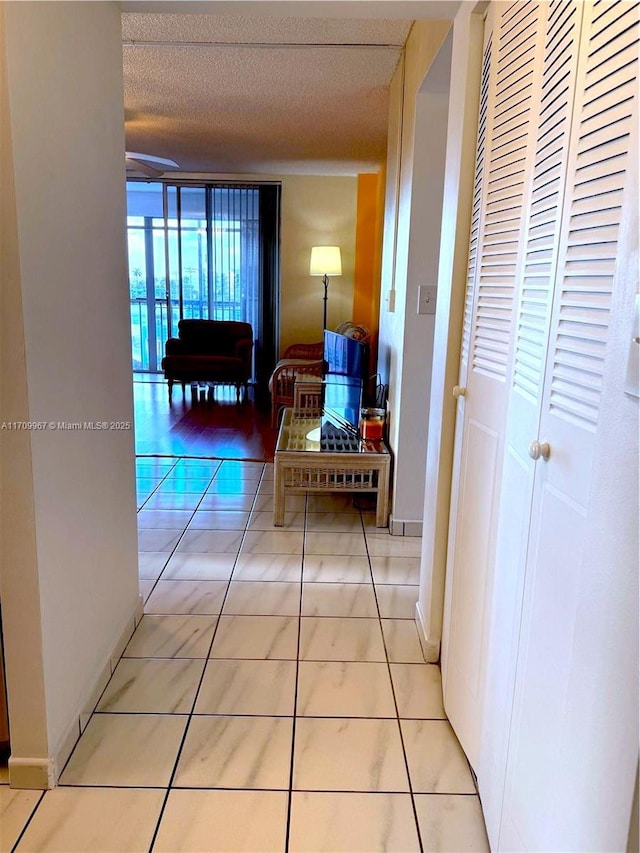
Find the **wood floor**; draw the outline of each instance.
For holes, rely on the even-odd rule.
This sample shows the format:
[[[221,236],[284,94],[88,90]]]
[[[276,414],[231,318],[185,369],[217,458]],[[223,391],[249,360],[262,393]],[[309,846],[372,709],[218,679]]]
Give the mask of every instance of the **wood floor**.
[[[137,455],[183,456],[245,460],[273,461],[277,432],[270,427],[270,415],[268,407],[256,405],[253,389],[249,391],[249,399],[236,405],[235,389],[231,387],[215,387],[213,400],[208,398],[206,389],[201,388],[196,397],[188,387],[183,400],[181,386],[174,387],[173,402],[169,404],[166,382],[160,377],[134,374],[135,447]]]

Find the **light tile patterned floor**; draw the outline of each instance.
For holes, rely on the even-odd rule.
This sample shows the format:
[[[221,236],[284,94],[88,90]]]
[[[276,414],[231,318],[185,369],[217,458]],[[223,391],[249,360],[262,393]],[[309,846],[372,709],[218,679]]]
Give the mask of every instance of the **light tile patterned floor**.
[[[129,851],[270,851],[364,851],[481,851],[488,850],[481,810],[467,762],[443,711],[439,667],[424,663],[413,617],[418,591],[420,540],[390,536],[373,525],[373,513],[357,509],[341,495],[288,498],[285,528],[272,528],[273,465],[259,463],[142,457],[137,462],[139,482],[140,587],[146,601],[145,614],[54,791],[42,794],[0,787],[0,850],[114,853]]]

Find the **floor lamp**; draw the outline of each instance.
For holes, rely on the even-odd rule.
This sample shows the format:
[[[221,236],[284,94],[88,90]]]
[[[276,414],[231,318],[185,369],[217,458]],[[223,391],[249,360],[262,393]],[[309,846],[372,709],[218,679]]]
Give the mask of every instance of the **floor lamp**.
[[[327,308],[329,276],[341,276],[342,272],[340,247],[336,246],[316,246],[311,248],[310,271],[310,276],[323,276],[324,293],[323,300],[324,305],[323,312],[323,330],[327,328]]]

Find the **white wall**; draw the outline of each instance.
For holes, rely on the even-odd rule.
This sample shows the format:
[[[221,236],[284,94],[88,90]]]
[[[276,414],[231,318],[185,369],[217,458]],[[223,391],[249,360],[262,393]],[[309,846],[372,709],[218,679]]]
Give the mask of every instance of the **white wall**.
[[[454,22],[450,79],[450,108],[447,127],[447,145],[437,293],[428,431],[420,589],[417,613],[423,644],[429,660],[439,659],[442,623],[456,404],[451,392],[458,379],[462,322],[466,281],[478,111],[480,70],[482,55],[483,24],[481,15],[472,15],[473,4],[464,4]]]
[[[415,134],[414,177],[411,200],[411,226],[409,242],[403,357],[403,376],[398,396],[401,415],[398,425],[397,451],[395,465],[396,491],[393,510],[394,521],[422,521],[424,494],[424,471],[426,459],[435,319],[435,314],[417,314],[418,289],[422,285],[437,286],[442,209],[443,183],[448,105],[448,91],[442,92],[429,89],[431,69],[417,98]],[[442,58],[443,64],[448,62],[449,55]],[[434,65],[442,61],[439,53]],[[415,476],[418,467],[422,476]]]
[[[291,343],[322,340],[323,296],[322,278],[309,276],[310,249],[315,245],[340,245],[342,261],[342,276],[329,279],[327,328],[335,328],[340,322],[353,319],[353,298],[357,201],[357,177],[344,177],[293,175],[284,175],[279,178],[282,182],[281,219],[281,270],[280,337],[281,352]]]
[[[4,297],[13,306],[15,324],[23,323],[24,390],[20,417],[37,422],[132,422],[131,366],[125,240],[124,150],[120,10],[116,3],[13,3],[4,5],[9,115],[2,118],[10,123],[15,185],[14,274],[3,280]],[[62,756],[77,733],[78,719],[123,633],[129,630],[138,601],[135,502],[132,430],[76,431],[42,429],[5,444],[2,458],[13,466],[2,471],[5,496],[17,485],[28,500],[3,506],[2,597],[12,748],[12,772],[18,776],[31,760],[53,781],[56,772],[51,759]],[[41,656],[41,669],[30,689],[41,693],[35,706],[28,706],[24,673],[32,669],[31,655]],[[21,527],[34,547],[26,562],[28,585],[24,590],[23,565],[12,559],[25,551],[12,532]],[[3,365],[3,392],[14,380]],[[23,479],[18,484],[7,479],[14,471]],[[6,395],[13,406],[16,392]],[[46,745],[41,734],[45,720]]]
[[[0,590],[3,608],[2,617],[7,666],[11,667],[11,636],[21,641],[14,655],[16,671],[12,684],[12,707],[21,709],[11,720],[11,733],[16,743],[28,743],[33,755],[47,755],[48,747],[44,692],[43,658],[34,520],[34,505],[30,437],[28,432],[1,430],[0,435]],[[28,421],[28,405],[17,235],[16,207],[11,146],[3,14],[0,9],[0,339],[0,416],[4,422]]]
[[[394,456],[392,508],[392,529],[394,533],[420,534],[422,529],[429,397],[429,378],[431,373],[434,316],[417,315],[418,286],[422,284],[436,284],[437,276],[446,129],[447,98],[443,93],[430,89],[427,81],[430,67],[450,28],[447,22],[416,22],[407,41],[404,64],[400,64],[392,81],[387,170],[387,196],[386,200],[378,370],[389,385],[389,437]]]
[[[400,343],[403,335],[403,315],[397,310],[396,271],[396,255],[398,239],[399,198],[400,182],[405,57],[403,53],[390,85],[389,118],[388,122],[386,175],[381,276],[381,299],[378,350],[378,368],[383,382],[389,383],[390,377],[399,375],[398,359],[401,355]],[[389,441],[393,447],[397,444],[397,427],[395,418],[391,417],[388,424]],[[393,395],[391,390],[390,406]]]

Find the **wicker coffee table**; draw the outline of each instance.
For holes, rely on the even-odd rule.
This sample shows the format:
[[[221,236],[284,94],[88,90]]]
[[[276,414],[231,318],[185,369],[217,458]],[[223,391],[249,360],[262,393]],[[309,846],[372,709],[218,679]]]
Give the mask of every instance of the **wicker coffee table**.
[[[322,449],[319,439],[320,418],[294,417],[294,409],[286,409],[280,429],[275,454],[275,486],[273,523],[276,527],[284,524],[285,502],[287,494],[340,492],[345,493],[373,493],[377,495],[376,512],[376,527],[386,527],[388,519],[388,504],[390,461],[390,453],[384,442],[360,440],[356,442],[357,449],[342,449],[339,442],[333,442],[330,449]]]

